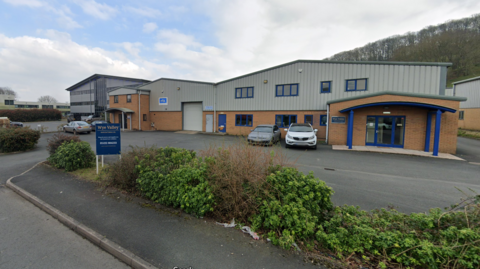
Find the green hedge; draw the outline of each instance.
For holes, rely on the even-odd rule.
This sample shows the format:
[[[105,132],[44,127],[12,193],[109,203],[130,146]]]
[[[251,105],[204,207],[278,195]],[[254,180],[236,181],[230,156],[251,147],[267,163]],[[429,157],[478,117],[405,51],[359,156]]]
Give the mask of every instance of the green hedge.
[[[15,109],[11,110],[0,110],[0,117],[8,117],[10,121],[28,122],[43,121],[52,121],[61,120],[62,114],[60,110],[54,109]]]
[[[0,152],[5,152],[25,151],[34,148],[38,141],[40,137],[40,131],[33,130],[27,127],[23,128],[14,127],[8,128],[0,128]]]
[[[65,171],[73,171],[84,168],[93,167],[95,160],[95,153],[93,152],[89,143],[84,141],[80,142],[71,141],[67,141],[57,148],[55,152],[47,159],[51,164],[57,168],[65,169]]]

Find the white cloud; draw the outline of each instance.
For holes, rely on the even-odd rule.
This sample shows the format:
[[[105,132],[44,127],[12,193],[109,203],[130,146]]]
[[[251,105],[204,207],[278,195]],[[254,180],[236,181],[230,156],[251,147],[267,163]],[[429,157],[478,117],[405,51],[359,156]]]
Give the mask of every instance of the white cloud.
[[[15,90],[19,93],[20,100],[33,101],[42,95],[52,95],[60,101],[70,101],[66,88],[93,74],[98,73],[138,78],[153,79],[170,74],[170,66],[159,64],[140,59],[134,61],[123,58],[116,53],[98,48],[90,48],[73,42],[69,34],[52,30],[45,31],[38,31],[44,38],[27,36],[15,37],[10,37],[0,34],[0,80],[4,86],[8,86]],[[136,53],[135,48],[139,44],[131,44],[131,52]]]
[[[137,7],[125,6],[122,8],[125,12],[130,13],[134,13],[141,16],[152,18],[158,18],[163,16],[162,12],[159,10],[153,8],[147,7]]]
[[[37,0],[2,0],[5,2],[12,5],[17,6],[27,6],[33,8],[40,7],[45,5],[46,4],[42,2]]]
[[[161,42],[165,42],[177,44],[181,44],[187,46],[199,47],[201,44],[195,41],[195,37],[191,35],[188,35],[181,33],[176,29],[163,29],[158,31],[158,37]]]
[[[148,33],[150,33],[156,30],[157,28],[157,24],[152,22],[148,23],[145,23],[143,26],[143,32]]]
[[[89,0],[85,1],[75,0],[74,2],[82,8],[85,13],[102,20],[108,20],[114,17],[118,11],[117,9],[106,4],[97,3],[97,2],[93,0]]]

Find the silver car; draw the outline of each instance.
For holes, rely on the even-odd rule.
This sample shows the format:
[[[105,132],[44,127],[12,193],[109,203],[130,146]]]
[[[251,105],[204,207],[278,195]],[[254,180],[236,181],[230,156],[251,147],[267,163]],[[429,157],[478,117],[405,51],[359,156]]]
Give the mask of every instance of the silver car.
[[[72,132],[76,135],[78,133],[88,133],[88,135],[91,131],[91,128],[89,124],[83,121],[73,121],[63,127],[63,129],[65,133],[68,132]]]
[[[281,133],[279,128],[275,125],[259,125],[255,128],[251,132],[248,136],[247,140],[249,144],[256,144],[271,145],[280,141],[281,139]]]

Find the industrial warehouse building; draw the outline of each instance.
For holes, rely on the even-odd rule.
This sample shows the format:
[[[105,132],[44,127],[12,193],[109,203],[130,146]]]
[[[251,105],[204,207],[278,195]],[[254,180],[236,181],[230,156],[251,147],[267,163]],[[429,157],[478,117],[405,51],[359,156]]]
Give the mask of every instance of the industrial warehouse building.
[[[110,121],[120,123],[127,129],[172,131],[179,130],[188,130],[210,132],[221,132],[234,135],[246,135],[258,124],[275,124],[282,128],[282,137],[286,136],[283,128],[292,123],[309,123],[318,130],[317,136],[332,145],[362,146],[366,145],[403,148],[431,152],[455,153],[459,104],[467,98],[445,95],[447,69],[451,63],[366,62],[345,62],[298,60],[216,83],[163,78],[135,87],[120,87],[108,92]]]
[[[472,130],[480,130],[480,76],[473,78],[469,79],[460,81],[454,83],[454,95],[459,96],[466,97],[468,101],[460,103],[459,118],[459,123],[458,127],[463,129]]]

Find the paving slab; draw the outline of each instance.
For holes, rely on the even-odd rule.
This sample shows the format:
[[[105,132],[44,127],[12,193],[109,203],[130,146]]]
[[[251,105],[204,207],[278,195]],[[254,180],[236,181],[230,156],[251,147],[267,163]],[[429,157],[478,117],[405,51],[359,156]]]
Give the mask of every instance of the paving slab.
[[[56,170],[44,165],[40,165],[29,172],[12,180],[12,182],[96,232],[146,261],[159,268],[172,268],[176,266],[182,268],[320,268],[315,265],[303,262],[303,256],[295,253],[283,250],[265,241],[252,239],[249,235],[232,228],[224,228],[207,219],[198,219],[189,215],[162,208],[155,210],[150,207],[122,195],[108,195],[98,190],[96,184],[77,179],[69,174]]]

